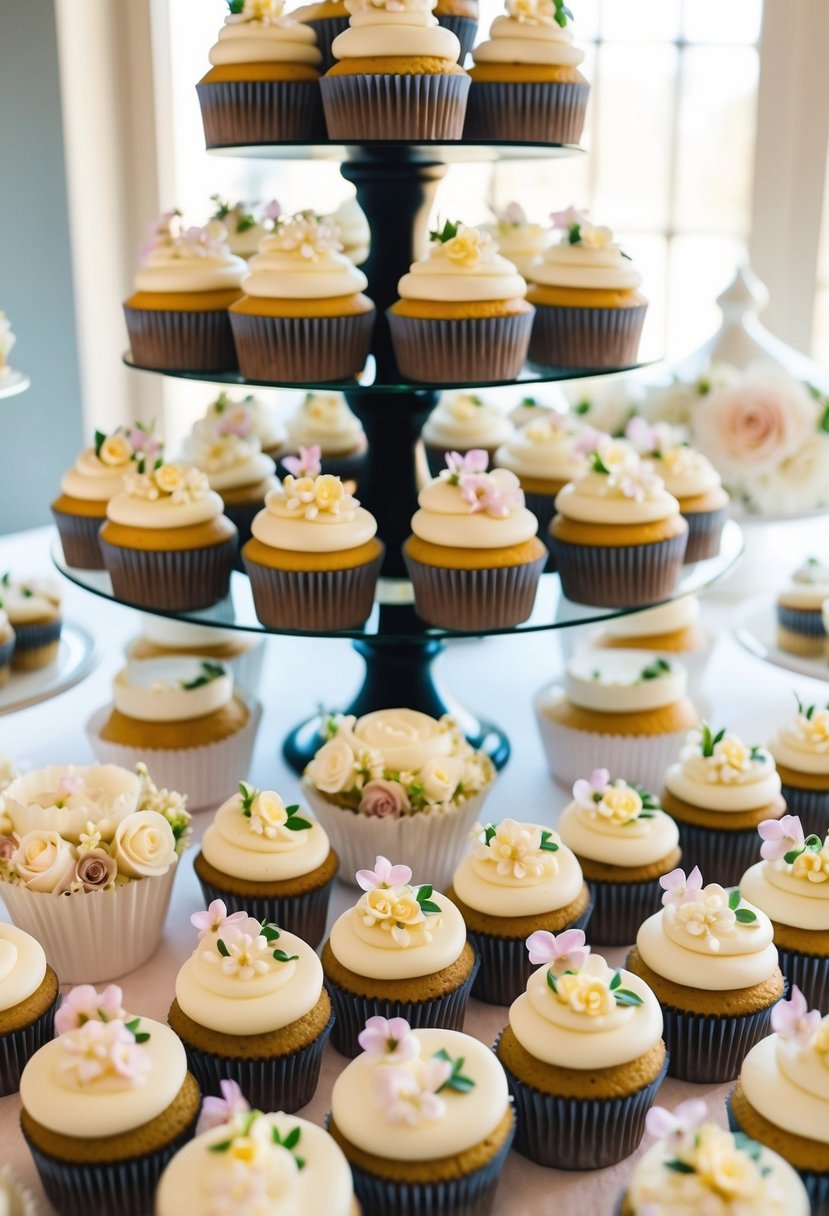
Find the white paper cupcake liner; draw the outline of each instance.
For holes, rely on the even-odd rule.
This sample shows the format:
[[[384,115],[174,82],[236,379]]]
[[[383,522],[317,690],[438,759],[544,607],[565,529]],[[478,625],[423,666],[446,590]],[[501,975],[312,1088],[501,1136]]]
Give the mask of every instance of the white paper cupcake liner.
[[[115,979],[139,968],[155,953],[162,935],[177,865],[161,877],[135,880],[107,891],[64,895],[31,891],[19,884],[0,883],[0,894],[14,924],[40,942],[61,984],[98,983]]]
[[[395,819],[364,816],[331,803],[306,781],[303,785],[303,796],[328,835],[332,847],[340,858],[339,878],[346,883],[356,887],[355,875],[358,869],[372,869],[377,856],[386,856],[393,862],[409,865],[415,882],[432,884],[440,892],[448,886],[457,865],[469,848],[469,838],[491,786],[472,796],[451,812],[422,812]]]
[[[198,747],[169,749],[138,747],[104,741],[99,734],[111,711],[109,704],[96,711],[88,721],[86,731],[96,758],[102,763],[111,763],[132,770],[139,761],[145,762],[157,787],[177,790],[187,795],[189,810],[196,811],[218,806],[237,790],[239,780],[244,778],[248,772],[262,711],[261,703],[246,696],[237,688],[236,695],[245,701],[249,711],[248,721],[243,728],[228,738]]]

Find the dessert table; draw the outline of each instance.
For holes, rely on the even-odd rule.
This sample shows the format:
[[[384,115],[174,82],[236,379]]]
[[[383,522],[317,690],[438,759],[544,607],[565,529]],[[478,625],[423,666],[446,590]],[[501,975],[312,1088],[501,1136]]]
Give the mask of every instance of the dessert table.
[[[513,754],[487,803],[486,816],[498,819],[507,815],[553,825],[568,800],[568,791],[555,785],[548,776],[533,717],[531,699],[541,683],[554,678],[563,661],[556,633],[451,642],[438,667],[470,708],[509,723]],[[87,594],[64,581],[65,617],[82,623],[96,638],[101,654],[99,665],[85,681],[54,699],[0,719],[0,749],[25,768],[68,762],[89,763],[94,759],[83,729],[88,716],[109,699],[109,680],[123,662],[123,645],[137,633],[137,613]],[[317,708],[323,688],[332,708],[349,700],[361,677],[361,661],[346,641],[275,637],[268,639],[262,690],[264,711],[251,773],[228,775],[228,796],[242,775],[293,800],[298,780],[281,759],[280,743],[291,725]],[[765,741],[782,714],[791,711],[794,687],[805,697],[828,697],[828,684],[771,667],[743,650],[730,632],[737,601],[726,582],[704,599],[703,622],[716,637],[705,690],[713,723],[731,726],[750,742]],[[559,1172],[537,1167],[513,1152],[508,1160],[493,1209],[494,1216],[539,1216],[611,1213],[631,1170],[631,1160],[596,1172]],[[192,949],[195,937],[188,918],[204,904],[192,870],[193,848],[180,862],[164,939],[152,962],[120,980],[128,1010],[164,1021],[171,1000],[177,970]],[[31,1158],[19,1130],[19,1101],[17,1095],[0,1099],[0,1164],[8,1164],[39,1198],[41,1212],[47,1210]],[[45,528],[0,538],[0,570],[11,569],[34,575],[49,572],[52,529]],[[814,546],[814,523],[792,526],[787,558],[770,553],[765,574],[770,595],[786,578],[791,567]],[[670,1108],[687,1096],[707,1096],[715,1119],[725,1124],[724,1099],[730,1086],[700,1087],[667,1079],[659,1100]],[[328,1045],[316,1098],[299,1114],[320,1123],[328,1110],[332,1083],[346,1062]],[[506,1021],[506,1009],[471,1001],[465,1030],[491,1044]],[[337,884],[332,902],[332,919],[357,898],[354,889]],[[197,842],[211,816],[203,812],[194,816],[194,837]],[[609,961],[622,962],[623,950],[608,950]],[[400,687],[398,702],[406,705],[407,689]]]

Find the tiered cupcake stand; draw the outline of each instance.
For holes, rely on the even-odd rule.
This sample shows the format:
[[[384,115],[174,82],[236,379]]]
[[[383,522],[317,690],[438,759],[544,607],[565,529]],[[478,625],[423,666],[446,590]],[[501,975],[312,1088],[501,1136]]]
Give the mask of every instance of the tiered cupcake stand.
[[[579,148],[559,145],[485,145],[466,142],[444,144],[277,144],[212,148],[212,152],[231,156],[303,160],[323,158],[339,160],[343,176],[353,184],[372,231],[371,252],[365,270],[378,315],[371,355],[364,373],[356,380],[301,385],[245,380],[237,373],[164,373],[229,386],[341,390],[363,423],[368,441],[368,461],[357,490],[360,500],[376,516],[386,553],[374,609],[364,627],[328,635],[349,639],[367,663],[364,683],[347,712],[359,714],[401,703],[435,716],[452,711],[475,746],[484,748],[501,767],[510,755],[508,738],[499,726],[478,719],[441,692],[432,677],[432,663],[450,639],[470,635],[429,627],[415,615],[401,551],[416,504],[415,446],[424,422],[444,387],[486,388],[505,383],[423,384],[405,380],[396,368],[384,313],[397,296],[397,282],[423,250],[428,219],[437,187],[452,162],[489,162],[504,159],[552,158],[579,153]],[[543,575],[532,616],[520,626],[490,633],[531,633],[579,625],[612,617],[624,611],[575,606],[562,597],[556,574]],[[247,576],[235,572],[229,597],[209,610],[174,615],[188,622],[269,633],[256,619]],[[675,595],[699,592],[725,576],[743,551],[740,529],[732,522],[726,526],[719,556],[686,567]],[[319,715],[296,727],[284,742],[284,757],[299,772],[320,744]],[[73,582],[96,594],[114,599],[107,574],[67,568],[57,541],[53,557],[59,569]],[[527,365],[517,382],[526,386],[599,374],[593,370]]]

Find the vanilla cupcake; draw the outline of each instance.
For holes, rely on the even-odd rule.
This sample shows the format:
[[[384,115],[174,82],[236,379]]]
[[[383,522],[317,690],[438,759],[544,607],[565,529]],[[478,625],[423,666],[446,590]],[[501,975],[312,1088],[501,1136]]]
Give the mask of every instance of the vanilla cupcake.
[[[458,39],[460,46],[459,61],[461,65],[465,64],[467,56],[472,49],[478,30],[479,0],[438,0],[434,12],[441,26],[451,31]]]
[[[698,1083],[719,1083],[736,1077],[746,1053],[767,1034],[771,1010],[784,993],[784,982],[773,940],[773,926],[766,914],[743,899],[739,887],[729,891],[714,883],[705,886],[698,866],[687,875],[679,868],[660,879],[664,907],[641,925],[626,964],[629,970],[644,979],[661,1003],[664,1020],[664,1038],[670,1057],[669,1076]]]
[[[248,272],[241,283],[244,293],[231,310],[230,318],[242,375],[255,381],[290,383],[348,379],[361,373],[368,355],[375,315],[374,304],[363,294],[368,279],[341,251],[337,231],[330,223],[320,221],[309,211],[279,219],[248,265]]]
[[[538,519],[540,537],[550,549],[552,545],[549,527],[556,509],[556,497],[565,485],[576,480],[587,472],[588,466],[587,458],[578,445],[579,428],[571,417],[547,410],[544,417],[531,420],[507,438],[496,451],[493,462],[498,466],[509,470],[518,476],[527,507]]]
[[[179,655],[131,662],[115,675],[112,686],[113,701],[94,713],[87,724],[87,733],[94,752],[103,761],[132,768],[138,760],[146,761],[160,785],[185,791],[193,810],[216,805],[228,797],[236,773],[248,771],[262,707],[247,694],[234,689],[232,677],[220,662]]]
[[[376,536],[377,520],[352,496],[347,493],[340,478],[321,474],[318,462],[300,469],[301,477],[290,474],[267,497],[265,507],[252,521],[252,537],[241,553],[250,580],[257,617],[268,628],[318,632],[360,627],[372,612],[375,588],[385,549]]]
[[[343,201],[339,206],[328,218],[338,228],[344,254],[357,266],[361,266],[368,260],[371,243],[371,233],[367,218],[356,197],[352,197]]]
[[[350,408],[343,394],[338,392],[313,391],[308,393],[300,404],[287,420],[287,452],[296,453],[302,448],[319,447],[318,456],[326,471],[345,480],[358,479],[365,465],[367,442],[362,423]],[[293,471],[286,467],[285,472]]]
[[[125,656],[129,661],[157,658],[168,658],[176,655],[203,658],[226,666],[232,674],[235,686],[255,695],[259,690],[266,648],[266,637],[245,630],[227,629],[195,624],[170,617],[141,613],[140,618],[141,633],[125,647]]]
[[[514,428],[501,409],[472,392],[458,392],[450,394],[442,394],[437,406],[429,415],[423,427],[422,436],[430,472],[437,477],[446,466],[446,457],[453,452],[464,454],[472,449],[485,450],[491,462],[497,448],[513,436]]]
[[[829,595],[829,565],[815,557],[809,557],[793,572],[790,585],[779,594],[776,601],[777,643],[780,649],[790,653],[810,657],[823,657],[829,635],[823,617],[822,608]]]
[[[218,436],[235,435],[243,439],[257,439],[263,452],[275,461],[284,449],[286,441],[286,429],[275,408],[251,394],[240,399],[232,397],[222,390],[208,406],[204,416],[194,424],[194,432]]]
[[[231,254],[223,225],[215,221],[202,228],[184,226],[178,211],[165,212],[154,224],[134,280],[135,291],[123,304],[133,360],[139,366],[156,370],[204,372],[236,370],[237,361],[227,308],[241,297],[245,262]]]
[[[56,973],[48,964],[43,947],[36,939],[13,925],[0,922],[0,954],[2,958],[2,970],[0,974],[0,1097],[18,1092],[21,1073],[27,1059],[46,1042],[53,1038],[55,1013],[59,995],[59,982]],[[0,1210],[2,1210],[2,1188],[0,1188]]]
[[[584,58],[584,52],[573,45],[570,10],[558,0],[506,0],[506,12],[492,22],[489,39],[474,46],[469,98],[464,138],[477,141],[557,143],[578,143],[581,136],[589,93],[589,85],[578,69]]]
[[[530,222],[520,204],[512,202],[505,207],[495,212],[496,218],[495,224],[486,224],[485,228],[495,240],[502,255],[511,261],[525,280],[531,281],[531,272],[534,264],[543,254],[552,242],[553,230],[540,224]]]
[[[714,645],[714,638],[701,623],[701,609],[699,599],[694,596],[683,596],[653,608],[613,617],[605,621],[600,632],[590,638],[590,646],[601,649],[641,650],[656,654],[667,661],[680,661],[687,673],[689,691],[693,697],[699,695]]]
[[[412,380],[445,383],[475,383],[483,381],[512,381],[520,374],[527,352],[535,309],[526,302],[527,286],[513,264],[499,254],[497,246],[486,232],[448,220],[440,230],[431,231],[428,255],[414,263],[398,283],[399,300],[387,311],[396,361],[402,374]]]
[[[184,446],[184,458],[205,473],[211,490],[216,491],[221,496],[225,515],[237,528],[240,548],[250,539],[252,519],[263,508],[266,495],[276,487],[275,462],[262,452],[260,442],[254,437],[242,437],[232,433],[210,435],[195,427]]]
[[[804,705],[797,697],[797,714],[779,725],[769,741],[768,749],[775,762],[782,783],[781,794],[790,813],[804,818],[809,828],[819,832],[829,830],[829,706]]]
[[[243,907],[253,917],[283,926],[315,947],[324,936],[332,885],[338,869],[338,859],[322,826],[296,804],[287,806],[275,791],[259,790],[242,780],[238,791],[220,807],[202,839],[202,845],[193,865],[207,903],[220,899],[232,913]]]
[[[15,632],[11,625],[8,615],[2,605],[2,600],[0,600],[0,688],[4,687],[9,678],[15,646]]]
[[[62,593],[56,581],[42,578],[20,579],[7,572],[0,579],[0,603],[13,633],[14,645],[11,660],[12,671],[34,671],[47,666],[57,658],[63,621],[61,608]],[[9,643],[7,629],[5,641]]]
[[[292,11],[291,15],[293,19],[310,26],[315,34],[322,59],[320,69],[324,73],[334,64],[335,59],[331,49],[334,40],[349,27],[349,13],[343,0],[316,0],[316,2],[304,5]]]
[[[207,147],[264,144],[287,141],[314,142],[322,137],[324,130],[318,84],[322,59],[313,29],[284,12],[284,0],[247,0],[242,4],[233,4],[209,53],[210,69],[196,86],[200,105]]]
[[[756,856],[756,830],[762,821],[781,818],[787,809],[781,794],[781,781],[771,754],[760,746],[749,747],[737,736],[722,729],[715,733],[704,721],[690,733],[675,762],[666,768],[661,804],[677,822],[684,856],[698,863],[707,876],[726,885],[735,885]]]
[[[661,894],[658,879],[678,866],[681,859],[677,826],[647,791],[620,778],[611,781],[608,769],[597,769],[587,778],[578,779],[573,788],[573,801],[564,809],[557,825],[561,841],[573,851],[588,883],[593,900],[593,912],[590,922],[590,939],[605,946],[630,945],[642,921],[659,908]]]
[[[591,916],[591,896],[577,860],[555,831],[536,825],[508,819],[476,830],[472,852],[458,865],[446,895],[458,906],[466,922],[468,937],[482,962],[471,992],[477,999],[493,1004],[509,1004],[523,989],[533,969],[525,951],[525,938],[537,931],[556,932],[585,928]]]
[[[611,772],[625,772],[627,780],[648,789],[661,789],[664,773],[697,720],[696,710],[686,695],[686,675],[682,666],[639,651],[605,651],[581,650],[567,663],[563,684],[545,685],[535,697],[534,706],[542,742],[552,777],[566,788],[594,769],[597,756]]]
[[[509,1020],[494,1049],[506,1072],[517,1121],[515,1150],[542,1166],[565,1169],[594,1169],[609,1166],[634,1152],[644,1134],[646,1114],[665,1075],[668,1059],[662,1036],[663,1021],[658,1000],[640,977],[622,969],[613,970],[601,956],[591,954],[582,933],[553,934],[539,931],[526,940],[532,969],[525,989],[510,1006]]]
[[[299,1110],[311,1100],[318,1084],[322,1052],[332,1026],[331,1002],[323,986],[322,966],[313,949],[297,936],[239,911],[229,916],[220,900],[206,910],[190,917],[199,941],[178,973],[168,1023],[183,1041],[190,1067],[206,1094],[219,1095],[223,1079],[234,1080],[257,1109]]]
[[[272,227],[272,223],[280,213],[279,203],[274,200],[261,211],[259,216],[241,200],[233,204],[216,194],[210,197],[216,208],[210,219],[220,221],[226,228],[228,244],[233,254],[246,260],[256,253],[259,243]]]

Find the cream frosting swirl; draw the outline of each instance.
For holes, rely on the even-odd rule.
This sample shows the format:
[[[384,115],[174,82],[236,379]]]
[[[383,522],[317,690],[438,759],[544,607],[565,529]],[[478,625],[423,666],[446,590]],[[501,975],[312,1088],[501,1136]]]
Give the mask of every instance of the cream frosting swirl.
[[[43,948],[37,940],[14,925],[0,922],[0,1012],[8,1011],[29,998],[39,989],[46,975],[47,960]]]
[[[722,480],[714,465],[701,453],[685,445],[677,445],[660,452],[655,459],[655,466],[665,485],[666,490],[679,500],[707,494],[721,488]]]
[[[274,475],[276,466],[271,458],[262,453],[259,440],[255,438],[244,438],[231,434],[208,436],[194,428],[185,446],[186,459],[207,474],[210,488],[217,492],[255,485],[262,481],[270,480],[271,486],[275,486]]]
[[[600,437],[589,458],[588,471],[576,481],[565,486],[556,497],[556,510],[565,518],[581,523],[614,525],[632,525],[650,523],[669,519],[679,514],[679,503],[667,490],[650,462],[642,461],[626,441]]]
[[[496,245],[485,231],[448,222],[440,235],[432,241],[427,256],[411,265],[410,270],[398,282],[398,292],[402,299],[448,302],[476,302],[522,298],[526,295],[527,285],[512,263],[498,253]]]
[[[64,494],[81,500],[104,503],[122,490],[124,473],[130,466],[131,454],[117,464],[103,463],[93,447],[80,452],[73,467],[66,472],[61,480],[61,489]]]
[[[225,667],[210,660],[181,655],[174,655],[133,661],[119,671],[113,681],[113,702],[117,710],[129,718],[154,722],[172,722],[193,720],[214,713],[229,703],[233,695],[233,682]]]
[[[445,472],[425,485],[418,495],[419,508],[411,520],[412,532],[421,539],[434,544],[456,548],[489,549],[523,544],[535,537],[538,527],[537,519],[524,505],[524,497],[515,474],[505,469],[496,468],[489,473],[470,474]]]
[[[228,14],[218,36],[218,41],[210,48],[209,61],[214,66],[255,63],[275,63],[298,64],[316,68],[323,62],[313,29],[283,12],[284,0],[256,0],[252,3],[248,0],[242,12]]]
[[[649,609],[613,618],[605,623],[604,632],[611,637],[637,639],[641,637],[656,636],[667,634],[693,627],[698,623],[700,616],[700,601],[694,596],[684,596]]]
[[[312,872],[326,860],[330,851],[329,839],[321,825],[296,806],[286,807],[282,798],[274,791],[258,791],[242,782],[240,791],[220,807],[202,839],[202,852],[207,862],[223,873],[252,882],[283,882]]]
[[[489,40],[481,43],[473,49],[473,58],[476,64],[524,64],[577,67],[584,60],[584,52],[573,45],[573,35],[567,25],[561,26],[556,22],[554,5],[548,0],[522,0],[521,4],[513,0],[507,0],[507,15],[498,16],[492,23]]]
[[[587,459],[575,446],[576,433],[566,418],[552,411],[548,411],[549,417],[532,420],[505,440],[495,453],[494,462],[521,477],[563,482],[575,481],[587,471]]]
[[[402,55],[445,59],[455,64],[460,56],[460,43],[453,33],[440,25],[432,13],[437,0],[346,0],[345,6],[350,14],[349,28],[335,38],[332,44],[332,53],[337,60],[370,57],[396,57]]]
[[[466,449],[479,448],[493,449],[511,436],[514,427],[498,407],[469,392],[442,395],[440,402],[427,418],[422,431],[422,436],[425,442],[437,447]]]
[[[348,406],[343,394],[332,392],[309,392],[300,406],[287,422],[288,437],[294,446],[320,445],[322,459],[351,453],[364,443],[364,432],[361,422]]]
[[[54,765],[30,772],[11,781],[3,792],[3,808],[18,836],[37,831],[56,832],[66,840],[77,843],[91,821],[106,842],[111,840],[120,822],[137,810],[141,793],[141,782],[136,774],[113,764],[95,764],[86,766]]]
[[[775,861],[762,861],[749,868],[742,877],[741,888],[747,899],[761,908],[773,922],[808,931],[829,931],[829,882],[826,878],[821,882],[809,881],[807,874],[797,876],[782,858]]]
[[[501,253],[515,265],[522,277],[529,280],[531,268],[536,259],[542,255],[553,239],[553,230],[538,223],[530,223],[519,204],[511,203],[496,215],[496,223],[485,225],[484,229],[496,242]]]
[[[273,231],[260,243],[259,252],[248,262],[248,272],[242,282],[242,287],[247,296],[274,299],[326,299],[359,294],[369,285],[366,276],[342,253],[337,230],[330,222],[318,220],[312,212],[304,212],[277,222]]]
[[[231,434],[244,439],[251,438],[258,439],[262,449],[268,451],[281,447],[286,437],[286,429],[273,407],[250,394],[238,400],[221,391],[208,407],[204,417],[195,423],[193,429],[194,434],[210,437]]]
[[[376,535],[377,523],[373,516],[359,504],[358,500],[345,492],[341,478],[323,474],[314,478],[285,476],[282,485],[267,493],[264,510],[257,514],[252,523],[252,535],[262,543],[275,548],[314,553],[339,552],[355,548],[368,542]]]
[[[497,825],[488,825],[480,834],[471,854],[460,862],[453,876],[453,889],[463,903],[478,911],[499,917],[530,916],[557,911],[577,899],[583,888],[583,876],[577,860],[569,848],[563,846],[558,834],[540,825],[521,823],[508,819]]]
[[[403,980],[433,974],[454,963],[462,953],[466,940],[466,928],[460,912],[446,896],[433,891],[428,898],[439,910],[418,918],[417,895],[423,888],[402,884],[388,889],[380,886],[366,892],[354,907],[348,910],[337,919],[331,929],[330,946],[336,958],[343,966],[359,975],[380,980]]]
[[[571,208],[560,216],[555,216],[556,226],[564,229],[563,237],[545,251],[542,257],[532,265],[531,273],[534,281],[544,286],[594,290],[634,290],[640,286],[643,278],[615,241],[609,228],[593,225],[585,213],[576,212]]]
[[[809,557],[793,572],[790,585],[782,592],[779,598],[780,604],[787,607],[809,611],[819,611],[825,600],[829,598],[829,564],[816,557]]]
[[[138,292],[165,293],[208,292],[239,288],[246,268],[244,260],[231,254],[226,238],[226,230],[220,222],[212,221],[203,228],[184,228],[180,221],[180,213],[173,211],[164,214],[153,225],[149,242],[142,252],[141,265],[135,276],[135,287]]]
[[[682,666],[641,650],[585,650],[577,653],[567,665],[564,683],[567,700],[581,708],[602,713],[622,713],[645,712],[676,703],[685,695],[687,678],[685,670]]]
[[[746,1098],[757,1111],[776,1126],[794,1135],[829,1145],[829,1021],[825,1017],[811,1035],[785,1035],[774,1033],[763,1039],[751,1049],[743,1062],[740,1075],[740,1083]]]
[[[59,586],[51,580],[43,579],[28,580],[13,578],[11,574],[5,573],[0,581],[0,601],[12,626],[24,625],[55,617],[61,605],[62,597]]]
[[[829,785],[829,708],[801,707],[798,714],[780,725],[770,740],[768,746],[769,753],[777,763],[793,770],[815,776],[826,777]]]
[[[157,529],[185,527],[208,523],[223,513],[223,501],[216,492],[210,490],[207,476],[193,465],[179,464],[164,464],[146,473],[125,473],[123,490],[112,498],[107,505],[107,518],[118,524],[130,527]]]
[[[621,822],[573,801],[563,811],[558,824],[559,833],[563,842],[579,857],[609,865],[637,867],[651,865],[670,855],[678,847],[679,835],[675,822],[663,810],[650,810],[646,816],[639,815]]]
[[[669,767],[665,776],[665,785],[669,792],[681,800],[703,809],[727,812],[740,812],[754,810],[774,803],[780,794],[781,782],[771,755],[762,748],[749,748],[738,736],[724,732],[716,743],[708,727],[704,723],[702,729],[691,732],[677,762]]]

